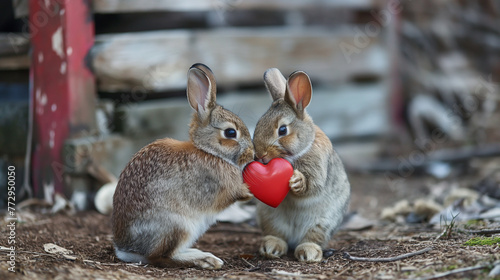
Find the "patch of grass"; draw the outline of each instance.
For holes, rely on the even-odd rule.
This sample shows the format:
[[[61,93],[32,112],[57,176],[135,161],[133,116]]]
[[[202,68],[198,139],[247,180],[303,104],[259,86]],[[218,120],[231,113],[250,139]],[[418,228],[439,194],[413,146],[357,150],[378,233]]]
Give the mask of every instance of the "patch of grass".
[[[427,269],[419,271],[418,271],[414,273],[413,277],[421,277],[427,275],[434,274],[435,272],[435,270],[433,269]]]
[[[448,221],[442,216],[440,216],[440,224],[442,228],[443,226],[443,221],[444,223],[444,229],[442,233],[436,238],[436,240],[444,237],[449,240],[453,232],[456,228],[456,217],[461,213],[458,213],[455,215],[452,214],[452,218],[449,224],[448,225]]]
[[[480,226],[485,226],[486,223],[482,220],[469,220],[465,222],[464,227],[464,228],[469,229]]]
[[[445,270],[445,271],[449,271],[457,269],[459,267],[456,265],[450,265],[446,267]]]
[[[500,244],[500,237],[474,237],[467,241],[462,245],[467,246],[491,246],[495,245]]]

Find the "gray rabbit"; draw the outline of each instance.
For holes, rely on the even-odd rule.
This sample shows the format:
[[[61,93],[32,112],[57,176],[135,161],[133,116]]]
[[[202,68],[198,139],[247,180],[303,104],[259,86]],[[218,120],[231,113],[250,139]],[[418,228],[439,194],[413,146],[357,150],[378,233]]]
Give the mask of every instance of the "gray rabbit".
[[[350,185],[341,160],[333,148],[329,139],[319,127],[315,125],[305,109],[309,105],[312,95],[312,87],[308,75],[301,71],[293,72],[286,81],[279,69],[271,68],[264,73],[265,84],[273,99],[272,105],[257,123],[253,140],[257,159],[265,164],[276,157],[287,159],[295,170],[289,182],[291,191],[276,209],[259,202],[257,208],[257,219],[264,235],[260,248],[261,255],[270,258],[278,258],[287,252],[289,248],[295,250],[294,255],[299,261],[310,262],[318,262],[322,260],[322,251],[341,224],[350,200]]]

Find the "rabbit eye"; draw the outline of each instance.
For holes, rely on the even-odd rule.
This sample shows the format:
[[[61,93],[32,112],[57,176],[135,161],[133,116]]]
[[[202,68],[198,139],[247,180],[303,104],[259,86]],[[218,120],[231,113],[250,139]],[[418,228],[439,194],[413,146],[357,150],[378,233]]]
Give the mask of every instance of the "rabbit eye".
[[[235,129],[231,128],[229,128],[224,130],[224,136],[227,138],[235,138],[237,137],[237,133]]]
[[[283,136],[287,134],[287,129],[286,125],[283,125],[279,127],[278,132],[279,136]]]

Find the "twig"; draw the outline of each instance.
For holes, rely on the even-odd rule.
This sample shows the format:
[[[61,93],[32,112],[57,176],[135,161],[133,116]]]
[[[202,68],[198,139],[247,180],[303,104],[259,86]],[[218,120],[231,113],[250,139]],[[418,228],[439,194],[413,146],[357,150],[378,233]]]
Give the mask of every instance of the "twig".
[[[390,262],[399,260],[411,257],[417,255],[425,253],[433,249],[432,247],[428,247],[418,251],[405,254],[394,257],[382,258],[375,258],[355,257],[350,255],[349,253],[345,252],[343,253],[344,258],[355,261],[378,262]]]
[[[43,256],[48,256],[52,257],[56,259],[61,259],[74,261],[78,258],[76,256],[65,254],[48,254],[36,252],[26,251],[19,251],[19,250],[15,252],[18,253],[24,253],[36,255]],[[1,247],[0,249],[5,251],[4,247]]]
[[[445,229],[432,241],[435,242],[441,238],[446,234],[447,230],[447,228],[443,228]]]
[[[500,233],[500,228],[496,228],[498,229],[492,229],[474,230],[465,230],[466,233],[473,234],[478,234],[482,235],[495,234]]]
[[[274,274],[278,275],[291,277],[296,278],[307,278],[324,279],[326,276],[318,274],[302,274],[299,272],[288,272],[286,271],[273,269],[270,274]]]
[[[348,270],[352,268],[349,267],[343,270],[339,273],[335,275],[337,278],[341,275],[348,271]]]
[[[487,263],[489,264],[478,265],[469,267],[461,268],[441,273],[436,274],[431,276],[419,278],[413,278],[413,280],[427,280],[445,277],[448,276],[455,274],[461,273],[484,268],[488,267],[492,265],[491,263]],[[498,262],[493,263],[493,265],[500,264],[500,262],[496,261]]]
[[[27,207],[33,206],[46,207],[48,208],[52,206],[52,204],[44,200],[36,198],[31,198],[23,201],[17,205],[17,209],[19,210],[23,209]]]
[[[116,266],[125,265],[125,263],[102,263],[97,261],[87,260],[83,260],[83,262],[87,264],[87,263],[90,264],[96,265],[109,266]]]
[[[52,257],[56,259],[65,259],[60,256],[62,255],[59,255],[49,254],[36,252],[26,251],[20,251],[16,250],[16,253],[23,253],[37,255],[44,256],[48,256]]]
[[[243,261],[252,267],[256,267],[254,265],[249,262],[244,258],[241,258]]]
[[[250,234],[259,234],[262,232],[259,230],[242,230],[224,229],[220,229],[215,228],[207,230],[207,233],[213,233],[222,232],[233,233]]]

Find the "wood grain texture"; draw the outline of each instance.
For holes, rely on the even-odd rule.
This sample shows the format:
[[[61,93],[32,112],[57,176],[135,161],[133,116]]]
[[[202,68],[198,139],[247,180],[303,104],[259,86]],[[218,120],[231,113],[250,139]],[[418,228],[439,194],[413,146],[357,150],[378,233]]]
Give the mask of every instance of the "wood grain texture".
[[[280,9],[293,10],[313,6],[338,7],[361,8],[372,7],[374,0],[356,0],[352,1],[344,0],[316,0],[312,1],[292,0],[277,0],[273,1],[263,0],[254,0],[250,1],[240,0],[151,0],[140,1],[130,0],[94,0],[94,8],[95,12],[108,13],[131,12],[144,11],[195,11],[223,10],[250,9]]]
[[[120,13],[143,12],[159,12],[166,11],[183,12],[206,11],[216,11],[239,10],[258,9],[271,10],[275,9],[286,10],[293,10],[305,8],[313,6],[341,8],[357,8],[366,9],[373,8],[381,0],[315,0],[311,1],[295,0],[285,1],[287,0],[275,0],[271,1],[265,0],[172,0],[145,0],[141,1],[131,0],[94,0],[93,5],[94,13]],[[12,0],[16,17],[28,16],[28,4],[29,0]]]
[[[351,80],[358,75],[371,75],[377,77],[387,76],[388,64],[384,58],[385,54],[377,37],[369,38],[369,43],[347,59],[339,44],[343,43],[354,44],[356,36],[349,27],[344,31],[333,31],[311,27],[309,28],[224,28],[198,31],[186,30],[162,31],[98,36],[92,52],[93,67],[98,80],[99,90],[108,92],[121,91],[162,91],[184,89],[186,82],[186,69],[192,64],[198,62],[204,63],[216,70],[217,83],[226,86],[262,83],[262,75],[267,68],[278,67],[285,76],[298,69],[306,71],[313,79],[329,83],[343,82]]]

